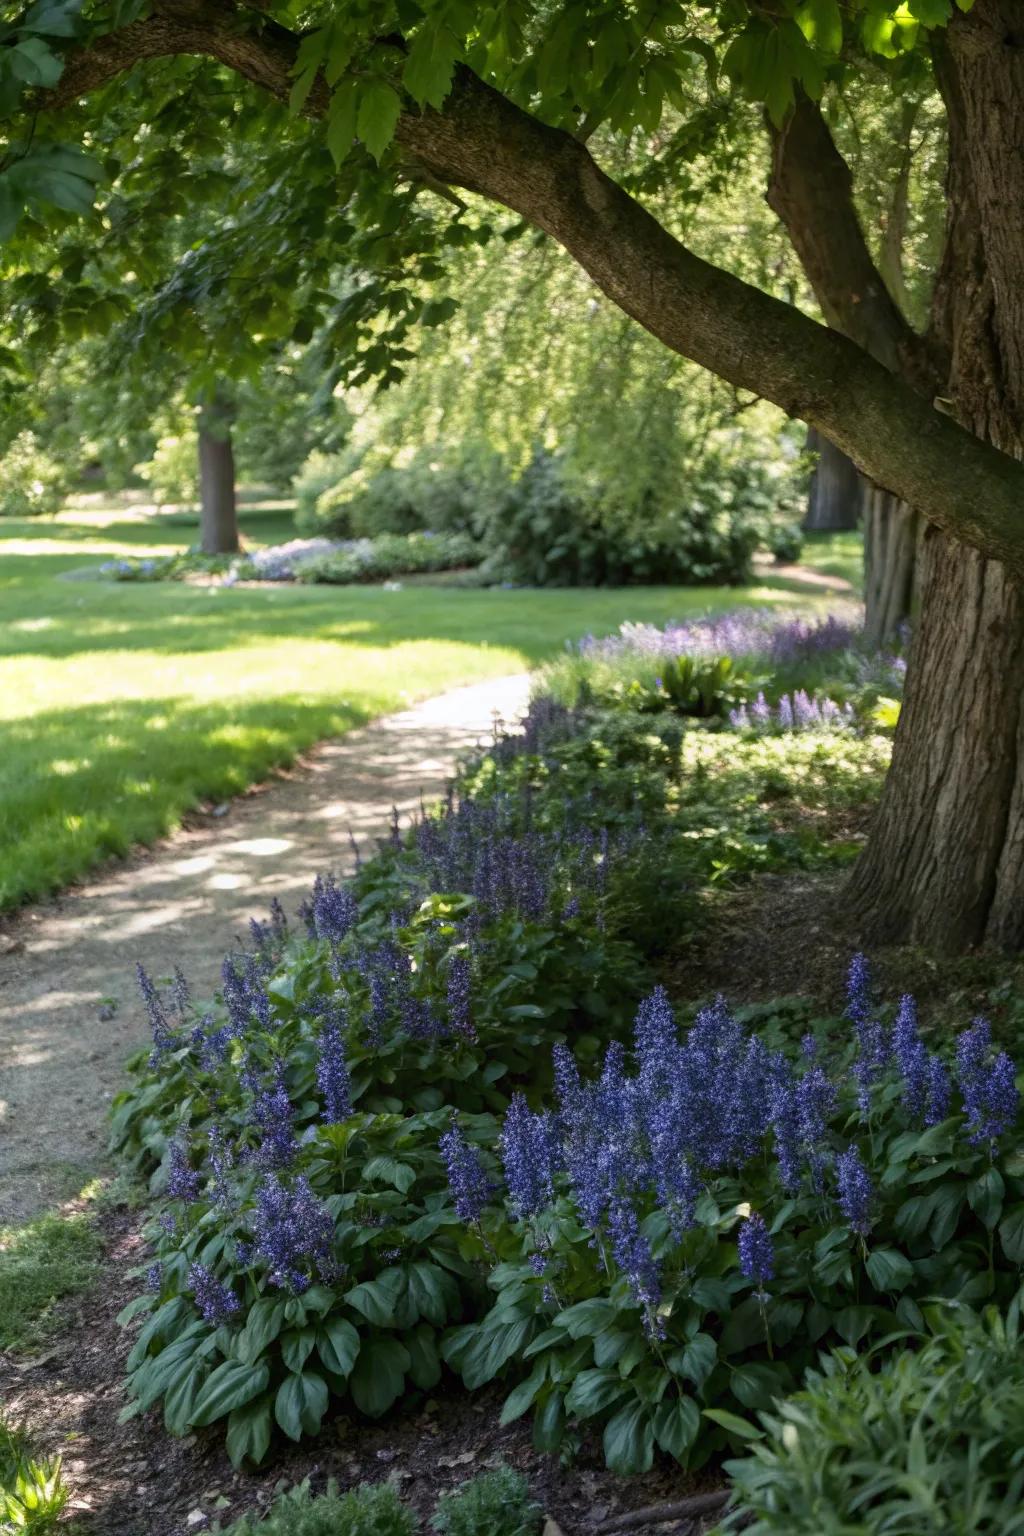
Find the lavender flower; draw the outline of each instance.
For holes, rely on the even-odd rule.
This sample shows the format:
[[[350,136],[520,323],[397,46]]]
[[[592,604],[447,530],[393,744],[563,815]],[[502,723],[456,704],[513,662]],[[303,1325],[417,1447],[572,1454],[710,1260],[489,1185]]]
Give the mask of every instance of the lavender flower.
[[[873,1188],[856,1147],[852,1146],[836,1159],[837,1186],[840,1209],[853,1230],[863,1237],[869,1232],[872,1224],[870,1214],[873,1197]]]
[[[171,1141],[169,1148],[167,1191],[170,1197],[190,1203],[197,1200],[201,1186],[200,1175],[192,1169],[186,1144],[180,1135]]]
[[[553,1179],[556,1162],[557,1141],[554,1120],[550,1114],[532,1114],[523,1095],[516,1093],[508,1107],[501,1133],[500,1144],[504,1175],[511,1205],[517,1218],[522,1219],[537,1215],[553,1198]]]
[[[312,897],[312,920],[316,936],[336,946],[344,939],[358,918],[358,908],[354,897],[348,886],[339,886],[333,876],[316,876]]]
[[[301,1175],[289,1190],[275,1175],[268,1175],[258,1190],[256,1208],[252,1218],[252,1228],[255,1239],[251,1255],[240,1256],[240,1262],[258,1257],[268,1265],[271,1284],[301,1294],[307,1290],[315,1274],[328,1283],[337,1278],[339,1271],[333,1256],[334,1223],[329,1211],[315,1196],[306,1178]]]
[[[947,1115],[951,1093],[949,1076],[943,1063],[937,1055],[929,1056],[927,1071],[927,1093],[925,1117],[925,1125],[930,1126],[939,1124]]]
[[[772,1279],[775,1273],[774,1246],[766,1224],[759,1214],[754,1213],[743,1222],[738,1237],[738,1253],[740,1270],[744,1276],[757,1282],[759,1291],[763,1291],[764,1283]]]
[[[248,1079],[253,1095],[249,1121],[260,1130],[260,1144],[255,1155],[255,1161],[267,1168],[281,1168],[287,1166],[294,1158],[296,1147],[293,1124],[293,1111],[285,1080],[284,1065],[278,1060],[271,1085],[260,1085]]]
[[[657,1306],[661,1296],[658,1268],[647,1240],[641,1232],[635,1208],[629,1200],[620,1198],[615,1201],[609,1214],[608,1227],[612,1251],[616,1264],[626,1279],[635,1301],[649,1310]]]
[[[441,1136],[439,1146],[446,1167],[449,1184],[458,1216],[466,1223],[478,1220],[489,1200],[491,1187],[479,1152],[467,1142],[454,1116],[450,1129]]]
[[[340,1124],[351,1116],[351,1088],[342,1035],[336,1018],[332,1017],[324,1025],[320,1033],[318,1057],[316,1068],[316,1083],[324,1101],[322,1117],[328,1124]]]
[[[468,955],[460,952],[452,955],[448,968],[446,996],[449,1029],[451,1033],[474,1042],[476,1037],[471,1008],[471,963]]]
[[[196,1303],[207,1324],[218,1325],[223,1323],[240,1310],[240,1301],[233,1291],[221,1283],[211,1271],[199,1263],[193,1263],[189,1270],[188,1280],[195,1297]]]
[[[911,995],[905,994],[901,1000],[893,1030],[892,1051],[903,1083],[902,1102],[910,1117],[918,1121],[924,1116],[929,1096],[929,1055],[919,1036],[915,1001]]]
[[[136,967],[137,982],[145,1005],[153,1040],[153,1052],[150,1059],[150,1064],[155,1066],[161,1055],[174,1048],[177,1042],[155,985],[140,962]]]

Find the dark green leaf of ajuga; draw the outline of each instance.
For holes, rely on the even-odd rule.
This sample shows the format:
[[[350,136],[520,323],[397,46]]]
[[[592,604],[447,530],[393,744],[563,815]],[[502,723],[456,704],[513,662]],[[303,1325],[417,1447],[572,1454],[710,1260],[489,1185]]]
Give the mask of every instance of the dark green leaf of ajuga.
[[[727,1317],[720,1341],[720,1352],[724,1355],[742,1352],[757,1344],[764,1344],[766,1340],[766,1323],[761,1304],[753,1297],[748,1297]]]
[[[835,1328],[840,1337],[853,1348],[870,1329],[873,1315],[871,1308],[862,1306],[851,1306],[841,1310],[835,1317]]]
[[[1002,1212],[1005,1189],[1003,1178],[997,1168],[990,1166],[981,1176],[971,1182],[967,1188],[968,1203],[986,1229],[991,1231],[995,1226]]]
[[[914,1276],[913,1266],[903,1254],[894,1249],[875,1249],[870,1253],[866,1262],[866,1267],[869,1278],[877,1290],[885,1292],[902,1291]]]
[[[360,1350],[360,1337],[354,1326],[345,1319],[336,1317],[321,1325],[316,1334],[316,1345],[319,1356],[325,1367],[335,1374],[346,1378],[350,1373]]]
[[[228,1418],[226,1447],[233,1465],[237,1468],[247,1459],[254,1464],[259,1464],[269,1448],[273,1415],[273,1397],[269,1393],[233,1411]]]
[[[649,1470],[653,1462],[654,1434],[651,1411],[643,1404],[634,1401],[621,1408],[605,1427],[603,1442],[606,1463],[609,1469],[618,1475],[632,1475]]]
[[[615,1307],[604,1298],[596,1297],[576,1304],[562,1311],[558,1317],[558,1325],[567,1330],[573,1339],[596,1336],[616,1321],[617,1313]]]
[[[395,1308],[404,1285],[404,1276],[399,1271],[392,1271],[385,1276],[378,1276],[376,1280],[362,1283],[345,1293],[344,1300],[358,1311],[371,1323],[379,1327],[389,1327],[395,1325]]]
[[[500,1418],[501,1425],[505,1426],[522,1416],[530,1407],[547,1379],[547,1363],[541,1360],[526,1380],[518,1385],[509,1395],[503,1406]]]
[[[208,1375],[208,1367],[202,1360],[188,1365],[184,1373],[168,1387],[163,1402],[165,1428],[171,1435],[182,1436],[188,1431],[199,1392]]]
[[[270,1379],[267,1364],[247,1365],[239,1361],[227,1360],[215,1369],[205,1383],[195,1402],[190,1421],[193,1426],[198,1427],[211,1423],[248,1402],[265,1390]]]
[[[405,1374],[411,1364],[409,1352],[394,1338],[378,1337],[364,1341],[350,1379],[350,1388],[355,1402],[360,1411],[373,1418],[379,1417],[387,1411],[398,1398],[403,1390]]]
[[[428,1323],[420,1323],[417,1327],[406,1333],[403,1338],[410,1357],[409,1376],[413,1383],[422,1390],[428,1390],[437,1384],[441,1377],[442,1371],[435,1330]]]
[[[660,1404],[655,1411],[653,1425],[656,1442],[662,1450],[679,1461],[683,1461],[688,1450],[696,1439],[700,1426],[700,1413],[695,1402],[691,1398],[673,1399]]]
[[[999,1238],[1004,1253],[1010,1262],[1019,1266],[1024,1264],[1024,1203],[1019,1203],[1009,1208],[999,1227]]]
[[[770,1407],[775,1399],[783,1395],[792,1387],[786,1369],[780,1364],[751,1363],[738,1368],[730,1375],[730,1387],[737,1400],[747,1409],[765,1409]]]
[[[297,1442],[304,1434],[313,1435],[317,1433],[328,1405],[329,1395],[326,1382],[317,1372],[304,1371],[288,1375],[279,1387],[275,1400],[274,1411],[277,1422],[286,1435]]]
[[[557,1451],[561,1442],[564,1426],[564,1415],[562,1394],[552,1390],[541,1402],[535,1414],[533,1425],[533,1445],[538,1451],[549,1453]]]
[[[441,1327],[459,1308],[459,1289],[452,1277],[436,1265],[423,1262],[418,1262],[407,1266],[408,1288],[409,1296],[419,1315]]]
[[[233,1352],[236,1358],[247,1364],[254,1364],[271,1342],[278,1337],[284,1325],[286,1305],[283,1299],[264,1297],[256,1301],[248,1313],[245,1326],[235,1340]]]
[[[614,1370],[589,1369],[580,1372],[575,1378],[565,1400],[565,1412],[578,1418],[585,1419],[603,1411],[632,1389]]]
[[[475,1390],[494,1378],[509,1360],[519,1353],[530,1338],[534,1324],[531,1319],[524,1319],[489,1327],[485,1325],[465,1330],[457,1330],[457,1335],[467,1334],[467,1339],[458,1338],[456,1355],[447,1339],[443,1350],[445,1358],[459,1370],[467,1387],[471,1390]]]
[[[673,1373],[690,1380],[698,1389],[712,1372],[717,1359],[717,1344],[709,1334],[697,1333],[686,1345],[669,1356],[667,1362]]]
[[[281,1353],[285,1364],[291,1372],[300,1372],[313,1348],[316,1341],[316,1329],[310,1325],[301,1329],[290,1329],[281,1338]]]

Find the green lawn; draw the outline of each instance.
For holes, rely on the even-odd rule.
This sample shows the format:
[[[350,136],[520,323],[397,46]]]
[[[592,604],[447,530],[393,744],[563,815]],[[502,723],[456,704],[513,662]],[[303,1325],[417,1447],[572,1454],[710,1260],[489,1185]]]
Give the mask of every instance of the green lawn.
[[[122,584],[67,575],[118,556],[165,552],[193,541],[195,526],[118,511],[76,508],[52,520],[0,520],[0,909],[64,886],[103,860],[168,832],[197,801],[236,794],[311,743],[420,697],[534,665],[588,632],[610,632],[626,619],[662,621],[744,603],[808,602],[806,591],[772,577],[746,588],[510,591],[472,591],[419,585],[392,592],[382,588],[280,587],[238,590],[170,584]],[[250,509],[242,513],[242,528],[252,542],[274,542],[292,534],[288,513]]]
[[[849,582],[858,594],[863,591],[863,536],[859,530],[850,532],[805,534],[801,563],[824,575],[841,578]]]

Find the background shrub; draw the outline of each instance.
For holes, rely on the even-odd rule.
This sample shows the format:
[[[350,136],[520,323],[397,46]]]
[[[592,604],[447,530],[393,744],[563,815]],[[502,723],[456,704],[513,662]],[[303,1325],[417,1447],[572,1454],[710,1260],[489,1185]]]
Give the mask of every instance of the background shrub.
[[[151,459],[136,466],[136,473],[149,487],[157,505],[173,504],[191,507],[197,505],[199,497],[198,470],[198,437],[194,423],[188,422],[179,433],[160,437]]]
[[[0,453],[0,516],[25,517],[53,514],[59,511],[69,487],[66,469],[47,453],[31,431],[23,431]]]
[[[927,1316],[934,1335],[918,1349],[901,1350],[887,1359],[846,1348],[824,1357],[819,1369],[809,1371],[803,1389],[760,1416],[764,1435],[745,1459],[726,1463],[733,1483],[735,1509],[722,1528],[755,1536],[844,1536],[853,1531],[889,1536],[1011,1536],[1024,1530],[1024,1352],[1021,1347],[1019,1300],[1013,1301],[1005,1319],[992,1307],[981,1318],[964,1306],[930,1307]]]

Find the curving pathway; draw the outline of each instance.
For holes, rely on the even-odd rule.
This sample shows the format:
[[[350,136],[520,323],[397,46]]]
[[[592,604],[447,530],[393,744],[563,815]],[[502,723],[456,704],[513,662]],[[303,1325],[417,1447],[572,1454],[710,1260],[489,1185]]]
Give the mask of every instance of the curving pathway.
[[[490,737],[496,720],[513,721],[526,709],[530,679],[518,674],[450,692],[316,747],[293,769],[227,805],[222,816],[202,817],[167,841],[46,905],[20,915],[0,955],[0,1225],[25,1220],[48,1204],[76,1193],[102,1164],[106,1109],[121,1085],[122,1061],[147,1038],[133,979],[136,960],[159,977],[179,964],[200,999],[215,989],[223,956],[246,929],[250,916],[263,916],[276,895],[291,916],[317,871],[345,871],[352,865],[349,831],[364,851],[384,832],[393,804],[407,822],[421,801],[440,797],[460,755]]]

